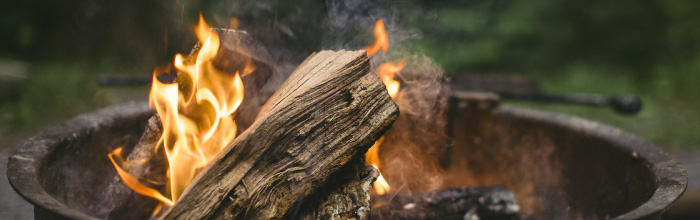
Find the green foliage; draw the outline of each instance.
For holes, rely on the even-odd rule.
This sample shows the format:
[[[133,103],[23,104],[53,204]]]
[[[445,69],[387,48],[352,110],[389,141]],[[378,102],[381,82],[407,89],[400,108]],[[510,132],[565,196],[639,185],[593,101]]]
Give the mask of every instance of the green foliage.
[[[94,109],[106,105],[105,99],[100,98],[97,92],[97,86],[95,82],[95,76],[87,74],[86,70],[79,67],[62,64],[48,64],[38,66],[33,69],[21,88],[20,95],[16,101],[0,106],[1,113],[0,118],[0,123],[3,124],[0,134],[7,134],[13,132],[25,130],[34,130],[38,127],[45,126]]]

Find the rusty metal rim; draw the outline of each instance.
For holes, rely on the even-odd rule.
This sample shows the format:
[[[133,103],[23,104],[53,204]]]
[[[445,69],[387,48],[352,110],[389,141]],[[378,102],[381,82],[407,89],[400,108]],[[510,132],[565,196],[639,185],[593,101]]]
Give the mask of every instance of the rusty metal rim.
[[[628,219],[638,219],[657,215],[673,205],[685,191],[688,181],[687,173],[684,167],[677,161],[659,147],[635,135],[613,127],[593,121],[562,114],[529,109],[501,106],[494,113],[546,123],[557,126],[577,129],[592,136],[596,136],[608,142],[615,143],[611,146],[617,146],[630,153],[630,155],[636,154],[638,158],[643,160],[651,170],[654,176],[656,189],[652,196],[644,203],[640,206],[628,212],[611,218],[615,220]]]
[[[61,124],[48,129],[24,142],[8,160],[8,179],[14,190],[26,200],[47,210],[72,219],[96,219],[69,207],[55,199],[45,191],[39,182],[38,177],[41,171],[41,162],[53,152],[60,143],[80,138],[91,133],[101,126],[115,121],[127,119],[140,115],[147,117],[153,114],[145,102],[132,102],[111,107],[94,112],[81,115]],[[649,200],[635,209],[614,218],[615,219],[635,219],[658,214],[672,205],[685,191],[687,184],[687,174],[685,168],[668,154],[653,144],[634,135],[615,128],[592,121],[561,114],[513,107],[502,106],[493,111],[497,114],[512,116],[528,120],[533,120],[559,126],[573,128],[603,138],[631,153],[637,153],[638,157],[650,164],[656,183],[656,190]],[[624,144],[619,144],[621,138],[626,140]],[[88,126],[71,126],[69,125],[90,125]]]

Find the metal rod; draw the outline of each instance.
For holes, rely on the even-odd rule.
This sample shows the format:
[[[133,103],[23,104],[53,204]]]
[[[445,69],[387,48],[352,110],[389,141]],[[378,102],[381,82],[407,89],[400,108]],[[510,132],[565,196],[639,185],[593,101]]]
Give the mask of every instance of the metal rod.
[[[562,103],[606,107],[610,107],[618,113],[626,115],[634,115],[640,112],[642,107],[642,103],[640,99],[633,95],[616,95],[608,97],[598,94],[550,94],[538,92],[539,93],[520,93],[502,92],[498,93],[486,92],[462,91],[453,91],[451,96],[455,99],[460,100],[466,100],[472,102],[485,104],[487,106],[498,106],[500,99],[509,100],[523,100],[537,102]],[[138,76],[130,76],[102,75],[98,80],[99,85],[105,87],[129,87],[146,86],[151,84],[153,78]]]
[[[152,77],[134,76],[130,76],[108,75],[101,75],[98,80],[98,85],[104,87],[129,87],[146,86],[152,83]]]
[[[508,100],[526,100],[538,102],[564,103],[594,106],[609,107],[620,114],[629,115],[634,115],[640,112],[642,108],[642,101],[637,97],[633,95],[615,95],[607,97],[599,94],[557,94],[535,93],[526,94],[504,93],[498,93],[502,98]]]

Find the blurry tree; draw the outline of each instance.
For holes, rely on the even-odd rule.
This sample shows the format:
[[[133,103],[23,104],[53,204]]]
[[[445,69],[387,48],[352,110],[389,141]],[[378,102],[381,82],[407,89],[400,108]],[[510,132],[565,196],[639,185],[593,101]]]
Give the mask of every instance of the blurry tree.
[[[648,74],[654,71],[654,65],[672,62],[693,60],[698,54],[698,29],[691,26],[700,22],[700,15],[693,13],[700,9],[700,3],[686,1],[636,0],[607,1],[597,0],[590,1],[552,0],[473,0],[471,1],[437,1],[424,3],[438,9],[438,20],[432,25],[425,25],[426,39],[420,42],[420,48],[440,61],[449,72],[457,72],[465,70],[521,72],[534,71],[562,71],[572,64],[581,63],[588,65],[605,65],[629,70],[637,74]],[[429,37],[430,33],[439,33],[439,37]]]
[[[667,146],[700,146],[700,114],[696,113],[700,105],[700,55],[700,2],[695,1],[665,0],[576,1],[570,0],[486,0],[444,1],[421,1],[424,6],[436,11],[435,19],[425,19],[419,22],[425,37],[415,41],[415,49],[435,58],[449,74],[472,73],[499,73],[525,75],[536,79],[548,90],[556,92],[592,92],[608,94],[621,93],[634,93],[643,99],[645,106],[640,116],[631,118],[617,116],[607,111],[580,107],[526,104],[527,106],[565,112],[612,124]]]

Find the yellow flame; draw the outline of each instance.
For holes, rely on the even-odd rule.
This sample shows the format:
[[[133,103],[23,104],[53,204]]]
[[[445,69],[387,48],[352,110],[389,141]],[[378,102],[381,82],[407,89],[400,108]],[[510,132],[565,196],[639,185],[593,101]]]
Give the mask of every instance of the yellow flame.
[[[378,151],[379,147],[385,138],[383,136],[378,140],[374,144],[368,151],[365,155],[365,159],[368,164],[372,166],[380,172],[378,179],[373,183],[373,187],[376,193],[380,195],[384,194],[390,190],[390,186],[383,177],[380,170],[379,165],[379,160]]]
[[[198,24],[195,29],[195,33],[197,37],[200,42],[205,42],[211,33],[210,29],[212,28],[205,22],[201,13],[199,15],[199,20]]]
[[[397,63],[384,63],[379,66],[377,70],[380,78],[385,85],[389,94],[392,99],[395,99],[400,87],[400,82],[394,79],[396,73],[397,73],[403,69],[405,65],[405,59]],[[375,168],[381,173],[377,180],[373,183],[373,187],[376,193],[380,195],[384,194],[389,191],[391,188],[387,181],[383,177],[380,170],[379,147],[384,139],[383,135],[368,151],[365,155],[366,162]],[[388,37],[384,28],[383,20],[379,19],[376,23],[374,33],[376,41],[373,45],[366,47],[367,55],[370,56],[374,55],[381,48],[385,53],[389,47]]]
[[[196,34],[201,43],[201,48],[195,57],[186,57],[180,54],[176,55],[173,64],[178,71],[178,83],[164,83],[157,80],[157,75],[169,70],[161,67],[156,68],[154,72],[152,88],[150,93],[149,102],[159,115],[163,125],[163,134],[161,138],[169,164],[169,183],[171,201],[176,201],[198,173],[202,169],[222,150],[235,138],[237,129],[233,115],[243,101],[244,87],[239,73],[226,73],[214,68],[213,61],[218,51],[220,42],[217,33],[211,30],[200,15],[200,20],[198,25],[195,29]],[[132,177],[126,173],[118,172],[125,183]],[[138,187],[126,184],[136,191]],[[115,163],[117,170],[122,169]],[[255,68],[247,66],[246,70]],[[156,197],[149,193],[147,196]],[[172,203],[163,202],[172,206]]]
[[[379,76],[383,83],[386,85],[388,92],[392,99],[394,99],[398,93],[400,86],[400,82],[394,79],[395,74],[402,70],[405,66],[405,59],[396,64],[390,63],[385,63],[381,64],[378,68]]]

